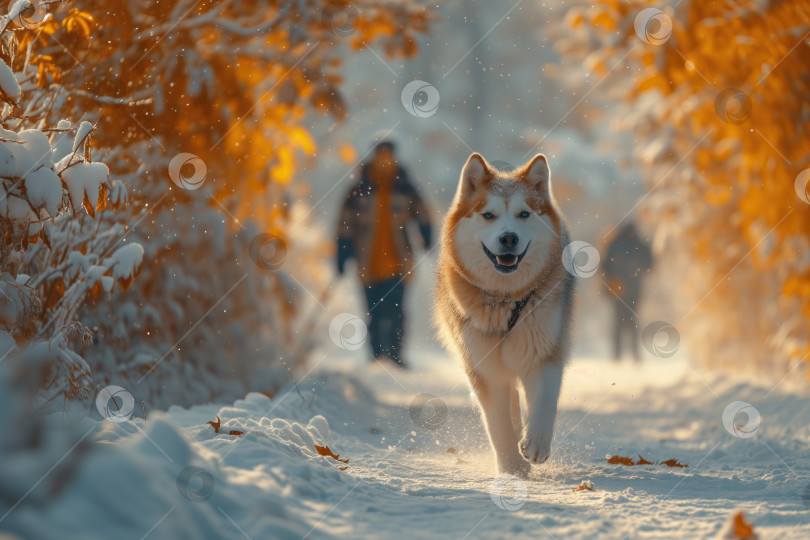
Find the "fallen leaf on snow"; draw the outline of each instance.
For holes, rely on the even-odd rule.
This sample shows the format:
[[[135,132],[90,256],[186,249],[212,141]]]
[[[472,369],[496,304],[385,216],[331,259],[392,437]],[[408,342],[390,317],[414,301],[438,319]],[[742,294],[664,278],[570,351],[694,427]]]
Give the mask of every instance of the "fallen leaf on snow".
[[[322,446],[314,445],[314,449],[315,448],[319,455],[333,458],[337,461],[348,464],[349,459],[340,459],[338,454],[334,454],[328,446]],[[340,469],[344,470],[345,468]]]
[[[664,461],[650,462],[639,455],[638,461],[634,463],[633,458],[615,455],[606,458],[609,464],[619,464],[627,466],[648,465],[665,465],[669,467],[684,468],[689,467],[689,465],[681,463],[675,458]]]
[[[446,452],[450,454],[455,454],[457,450],[453,447],[450,447],[446,449]]]
[[[588,480],[583,480],[580,485],[572,488],[573,493],[574,492],[583,491],[594,491],[594,483]]]
[[[754,530],[752,524],[746,521],[744,512],[740,511],[737,511],[717,538],[720,540],[758,540],[758,536]]]
[[[213,427],[216,433],[219,434],[220,432],[221,422],[220,418],[216,416],[217,422],[210,421],[206,422]],[[246,432],[235,430],[228,430],[227,434],[235,436],[242,436]]]
[[[628,466],[634,465],[632,458],[628,457],[621,457],[617,455],[608,458],[607,462],[610,464],[620,464]]]

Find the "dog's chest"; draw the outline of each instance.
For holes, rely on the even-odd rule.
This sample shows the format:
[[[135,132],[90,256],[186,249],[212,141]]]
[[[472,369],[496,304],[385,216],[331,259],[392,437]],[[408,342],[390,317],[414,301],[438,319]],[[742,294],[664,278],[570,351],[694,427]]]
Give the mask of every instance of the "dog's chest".
[[[484,362],[502,363],[514,371],[521,371],[526,368],[527,364],[547,357],[558,343],[562,325],[562,310],[558,303],[534,294],[522,307],[514,301],[489,301],[480,309],[470,315],[465,328],[466,339],[469,349]]]

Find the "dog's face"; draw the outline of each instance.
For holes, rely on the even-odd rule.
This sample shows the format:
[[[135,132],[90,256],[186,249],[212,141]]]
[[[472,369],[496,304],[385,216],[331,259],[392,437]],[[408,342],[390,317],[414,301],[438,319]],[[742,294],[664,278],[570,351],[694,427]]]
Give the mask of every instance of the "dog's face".
[[[550,184],[550,173],[545,156],[541,154],[514,171],[500,171],[491,166],[478,154],[472,154],[464,167],[447,225],[452,254],[460,268],[473,283],[485,289],[507,294],[511,291],[518,291],[532,283],[557,253],[560,242],[561,217],[551,197]]]

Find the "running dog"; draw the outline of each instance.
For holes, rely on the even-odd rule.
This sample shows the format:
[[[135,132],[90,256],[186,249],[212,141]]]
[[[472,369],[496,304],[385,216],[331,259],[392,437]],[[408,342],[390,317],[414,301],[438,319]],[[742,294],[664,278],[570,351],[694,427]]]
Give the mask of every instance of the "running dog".
[[[568,357],[573,307],[574,278],[563,266],[563,251],[569,241],[565,220],[552,195],[549,167],[545,156],[540,154],[521,167],[513,170],[498,170],[477,153],[473,153],[463,168],[453,202],[443,225],[434,310],[434,317],[440,339],[448,350],[462,360],[472,389],[479,403],[496,459],[498,472],[526,477],[532,463],[544,463],[549,457],[563,371]],[[525,424],[521,416],[520,387],[528,413]]]

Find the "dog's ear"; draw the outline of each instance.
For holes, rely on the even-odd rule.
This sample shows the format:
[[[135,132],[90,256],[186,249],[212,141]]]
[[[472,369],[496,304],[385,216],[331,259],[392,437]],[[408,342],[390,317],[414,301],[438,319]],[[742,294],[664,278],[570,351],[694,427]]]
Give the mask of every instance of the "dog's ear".
[[[473,153],[468,159],[462,170],[459,186],[458,193],[462,199],[470,195],[484,182],[494,176],[491,168],[484,158],[478,153]]]
[[[537,154],[533,159],[524,166],[520,174],[521,177],[538,191],[547,196],[550,191],[550,171],[546,157],[542,154]]]

